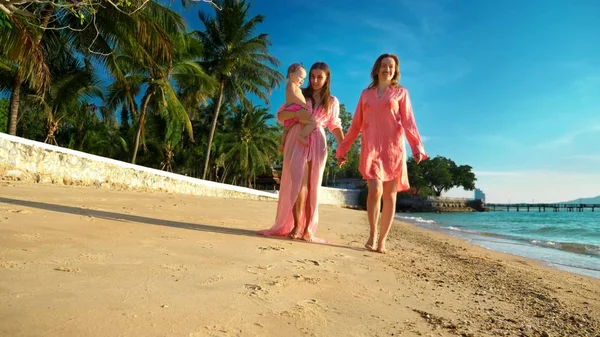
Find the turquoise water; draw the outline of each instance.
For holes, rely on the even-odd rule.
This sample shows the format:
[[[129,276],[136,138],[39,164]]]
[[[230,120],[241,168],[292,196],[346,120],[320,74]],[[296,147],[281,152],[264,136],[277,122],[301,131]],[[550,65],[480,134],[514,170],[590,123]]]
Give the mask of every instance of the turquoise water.
[[[395,216],[400,220],[410,222],[431,229],[440,230],[465,239],[472,243],[488,248],[543,261],[549,265],[577,273],[600,278],[600,212],[585,211],[581,212],[510,212],[500,211],[498,212],[458,213],[399,213]]]

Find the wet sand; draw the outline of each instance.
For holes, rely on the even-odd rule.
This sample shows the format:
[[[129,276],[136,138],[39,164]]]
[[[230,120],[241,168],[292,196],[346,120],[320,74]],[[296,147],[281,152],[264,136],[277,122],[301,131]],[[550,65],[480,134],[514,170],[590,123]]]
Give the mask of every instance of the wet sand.
[[[11,182],[0,182],[0,336],[417,336],[600,336],[600,280],[547,267],[532,260],[484,249],[447,235],[400,222],[394,224],[388,245],[389,254],[382,255],[362,249],[368,233],[365,212],[321,205],[318,235],[333,242],[325,245],[261,237],[254,234],[256,230],[270,227],[275,216],[276,202],[227,199]]]

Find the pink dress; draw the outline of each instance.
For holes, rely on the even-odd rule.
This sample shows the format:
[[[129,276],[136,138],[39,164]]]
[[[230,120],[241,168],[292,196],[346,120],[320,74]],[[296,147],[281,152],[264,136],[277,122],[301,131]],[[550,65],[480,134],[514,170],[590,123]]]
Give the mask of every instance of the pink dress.
[[[406,165],[406,153],[404,139],[405,133],[413,154],[417,153],[426,154],[416,125],[408,91],[405,87],[388,87],[380,99],[377,95],[377,88],[366,89],[362,92],[350,127],[344,139],[337,149],[336,158],[344,157],[357,137],[361,133],[361,146],[359,170],[365,180],[376,179],[383,181],[389,181],[399,177],[397,185],[397,193],[410,189]]]
[[[284,147],[283,164],[278,201],[277,212],[274,224],[270,229],[258,232],[262,235],[273,236],[286,236],[290,234],[294,226],[292,211],[300,191],[304,171],[309,162],[313,164],[309,173],[308,193],[306,208],[301,215],[300,225],[305,226],[307,217],[309,219],[308,230],[309,237],[305,237],[305,239],[318,242],[326,242],[314,236],[318,225],[318,202],[319,190],[321,185],[328,152],[324,128],[328,128],[330,132],[342,127],[339,115],[339,101],[331,95],[328,112],[320,105],[311,112],[315,120],[316,128],[308,137],[309,147],[304,146],[299,142],[286,142]],[[296,124],[289,130],[288,137],[294,137],[299,134],[303,127],[303,124]],[[279,112],[284,110],[286,106],[282,105],[278,111],[278,119],[283,122],[279,117]],[[312,106],[311,100],[307,98],[307,106]],[[305,232],[302,227],[300,233]]]

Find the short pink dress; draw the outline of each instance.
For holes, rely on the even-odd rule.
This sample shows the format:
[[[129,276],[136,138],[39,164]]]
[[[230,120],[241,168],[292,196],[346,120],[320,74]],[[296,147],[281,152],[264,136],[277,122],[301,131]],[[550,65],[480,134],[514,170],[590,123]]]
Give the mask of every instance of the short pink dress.
[[[401,86],[387,88],[385,92],[381,97],[377,97],[377,88],[366,89],[362,92],[350,127],[342,143],[337,147],[336,158],[345,157],[351,146],[361,132],[361,146],[359,170],[365,180],[378,179],[385,182],[398,178],[397,189],[398,193],[410,189],[407,172],[404,134],[408,140],[413,154],[420,153],[426,158],[425,150],[416,125],[410,100],[408,90]]]

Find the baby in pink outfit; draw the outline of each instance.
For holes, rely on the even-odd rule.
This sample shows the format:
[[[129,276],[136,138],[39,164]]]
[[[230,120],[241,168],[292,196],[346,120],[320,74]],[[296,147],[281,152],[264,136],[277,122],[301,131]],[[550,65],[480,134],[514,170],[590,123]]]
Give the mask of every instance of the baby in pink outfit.
[[[300,63],[294,63],[288,68],[287,77],[288,81],[286,85],[286,110],[291,111],[298,111],[304,109],[308,110],[304,96],[300,87],[303,83],[306,76],[306,70]],[[305,125],[297,137],[297,141],[298,141],[305,146],[308,146],[308,140],[307,138],[315,128],[314,122],[303,123],[298,120],[298,118],[291,118],[284,121],[284,126],[285,128],[281,138],[281,143],[278,151],[283,152],[288,132],[291,127],[297,123],[301,123]]]

